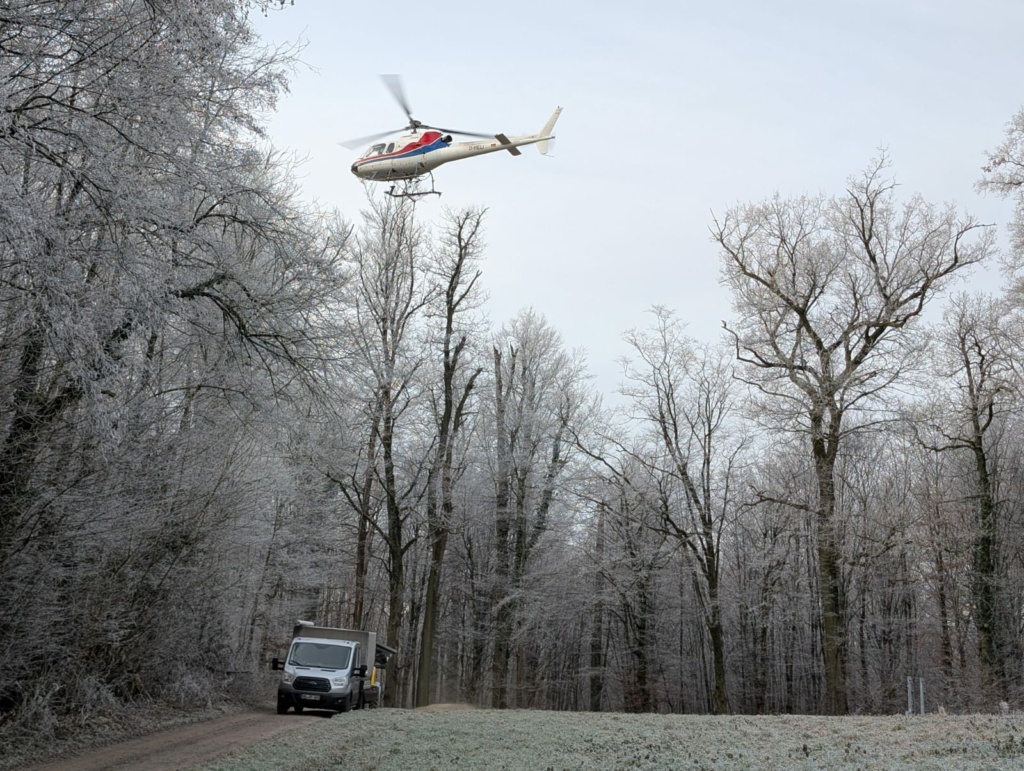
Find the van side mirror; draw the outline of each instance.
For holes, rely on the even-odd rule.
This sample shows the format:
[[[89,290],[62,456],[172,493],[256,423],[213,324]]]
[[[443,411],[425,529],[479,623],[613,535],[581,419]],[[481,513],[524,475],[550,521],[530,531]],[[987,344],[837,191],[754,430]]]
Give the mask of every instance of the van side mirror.
[[[272,670],[278,670],[283,669],[283,663],[276,657],[274,657],[271,662],[271,666]]]
[[[367,666],[363,663],[358,669],[357,673],[359,677],[364,678],[366,677],[367,670]]]

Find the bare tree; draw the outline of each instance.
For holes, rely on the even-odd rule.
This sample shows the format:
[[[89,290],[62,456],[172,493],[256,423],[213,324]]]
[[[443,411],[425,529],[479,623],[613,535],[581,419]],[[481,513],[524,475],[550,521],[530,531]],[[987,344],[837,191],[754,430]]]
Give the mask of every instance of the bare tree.
[[[463,317],[475,307],[478,298],[477,287],[480,272],[476,267],[482,248],[481,231],[484,213],[480,208],[449,213],[446,228],[432,270],[441,303],[438,315],[444,324],[440,337],[441,359],[441,393],[433,392],[432,411],[436,428],[436,442],[427,481],[427,533],[430,549],[417,675],[416,706],[425,706],[430,703],[430,688],[433,672],[435,635],[438,618],[442,568],[451,530],[454,505],[453,488],[461,471],[456,458],[456,449],[468,419],[469,400],[482,369],[467,363],[469,336]]]
[[[1017,278],[1009,291],[1019,306],[1022,287],[1020,280],[1020,271],[1024,266],[1024,107],[1010,119],[1002,144],[988,154],[987,162],[983,169],[984,175],[977,185],[980,190],[995,193],[1005,198],[1012,198],[1016,203],[1015,219],[1009,224],[1012,252],[1004,262],[1009,274]]]
[[[732,581],[735,587],[737,617],[735,621],[740,660],[732,671],[744,672],[740,692],[746,696],[738,708],[758,713],[793,712],[799,709],[795,682],[798,659],[806,655],[807,647],[799,636],[811,625],[801,622],[806,614],[806,600],[798,590],[804,570],[802,513],[783,503],[745,501],[743,515],[737,518],[729,553]],[[746,481],[750,488],[782,490],[797,483],[802,476],[801,466],[791,447],[775,443],[751,454],[762,459],[747,475]],[[789,489],[784,497],[793,497],[797,491]]]
[[[977,643],[984,690],[992,700],[1006,699],[1008,644],[1012,636],[1012,622],[1000,611],[997,555],[999,551],[999,504],[996,493],[999,430],[1014,403],[1015,380],[1007,351],[1008,343],[1002,322],[1004,312],[993,298],[985,296],[958,296],[947,310],[939,339],[941,348],[938,358],[942,383],[947,383],[952,392],[949,397],[933,402],[922,422],[929,429],[918,434],[928,449],[938,452],[959,450],[968,453],[972,461],[973,477],[967,497],[973,502],[975,517],[972,551],[972,569],[973,619],[978,635]]]
[[[621,685],[623,707],[630,712],[651,712],[658,708],[655,685],[658,666],[656,632],[659,605],[662,601],[657,581],[659,574],[671,560],[673,551],[662,520],[670,515],[672,494],[665,475],[659,474],[648,443],[642,439],[624,458],[614,474],[607,475],[606,500],[601,501],[606,511],[604,526],[606,557],[597,567],[609,594],[606,604],[609,615],[618,622],[621,654],[618,676]]]
[[[571,456],[570,438],[591,407],[583,386],[583,360],[564,351],[558,333],[533,311],[523,311],[497,334],[501,342],[494,346],[495,494],[495,573],[492,600],[494,619],[494,644],[492,664],[492,705],[499,708],[509,707],[508,686],[510,657],[516,652],[520,675],[526,675],[525,648],[513,651],[513,634],[521,620],[518,615],[524,583],[534,552],[551,526],[552,507],[558,502],[558,484]]]
[[[739,319],[729,331],[734,340],[737,359],[746,367],[745,379],[761,392],[765,408],[761,415],[783,428],[804,434],[812,460],[817,496],[802,503],[814,512],[826,691],[823,708],[831,714],[847,710],[845,613],[836,518],[836,457],[845,436],[865,423],[850,421],[850,413],[868,408],[899,377],[912,353],[905,331],[920,316],[929,301],[958,271],[985,258],[993,240],[973,218],[959,218],[951,206],[939,209],[916,197],[897,207],[894,184],[884,176],[888,164],[883,157],[858,178],[852,179],[844,197],[784,200],[777,196],[763,203],[737,207],[713,224],[713,237],[721,248],[723,280],[731,288]]]
[[[493,580],[491,602],[494,615],[494,646],[492,656],[492,707],[501,709],[508,708],[507,682],[513,620],[513,606],[509,594],[510,556],[509,550],[511,485],[511,433],[508,423],[508,403],[511,396],[512,379],[506,372],[515,371],[516,349],[510,350],[510,362],[506,366],[501,348],[495,344],[493,351],[494,383],[495,449],[495,497],[494,518],[495,574]]]
[[[654,328],[646,332],[632,331],[625,337],[638,358],[626,364],[627,383],[622,392],[632,400],[633,416],[660,446],[660,453],[644,461],[655,464],[656,472],[673,478],[676,488],[660,508],[661,518],[654,526],[679,543],[695,561],[700,579],[695,582],[696,594],[711,643],[714,689],[713,711],[723,715],[730,711],[726,680],[726,647],[721,594],[723,532],[735,506],[732,490],[736,460],[745,443],[742,435],[727,436],[736,407],[734,384],[725,352],[702,349],[683,335],[680,324],[668,310],[656,307]]]
[[[422,236],[415,221],[412,205],[406,201],[386,197],[371,201],[353,252],[358,293],[351,333],[368,374],[380,453],[379,479],[384,500],[385,521],[382,526],[374,520],[368,524],[377,529],[386,545],[389,592],[386,635],[390,644],[397,645],[402,635],[406,604],[406,556],[416,537],[406,525],[423,493],[422,459],[412,455],[413,442],[401,444],[401,420],[419,396],[417,375],[423,363],[414,338],[422,310],[431,297],[421,285]],[[395,704],[404,682],[405,667],[399,669],[399,656],[388,660],[389,689],[384,696],[387,703]]]

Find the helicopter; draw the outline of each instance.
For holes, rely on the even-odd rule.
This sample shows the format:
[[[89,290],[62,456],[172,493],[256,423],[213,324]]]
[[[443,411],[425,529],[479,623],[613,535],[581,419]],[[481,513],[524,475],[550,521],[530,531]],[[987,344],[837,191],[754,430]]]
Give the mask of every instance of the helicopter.
[[[442,193],[434,189],[433,170],[444,163],[504,150],[515,156],[521,155],[520,147],[536,143],[541,155],[548,155],[553,129],[563,108],[557,107],[542,128],[539,133],[509,137],[502,133],[488,134],[437,127],[423,123],[413,117],[401,80],[398,75],[381,75],[382,79],[410,121],[405,127],[342,142],[343,146],[353,149],[372,143],[353,164],[351,170],[356,177],[367,181],[396,183],[386,192],[393,197],[415,197]],[[418,187],[424,177],[430,177],[430,190],[422,190]],[[469,141],[454,142],[453,135],[472,137]],[[398,137],[390,136],[402,131]]]

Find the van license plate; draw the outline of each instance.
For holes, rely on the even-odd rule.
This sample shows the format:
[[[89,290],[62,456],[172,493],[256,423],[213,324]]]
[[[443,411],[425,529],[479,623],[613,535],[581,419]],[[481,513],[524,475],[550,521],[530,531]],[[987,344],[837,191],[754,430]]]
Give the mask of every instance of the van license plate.
[[[299,698],[306,700],[320,700],[320,696],[315,694],[301,694]]]

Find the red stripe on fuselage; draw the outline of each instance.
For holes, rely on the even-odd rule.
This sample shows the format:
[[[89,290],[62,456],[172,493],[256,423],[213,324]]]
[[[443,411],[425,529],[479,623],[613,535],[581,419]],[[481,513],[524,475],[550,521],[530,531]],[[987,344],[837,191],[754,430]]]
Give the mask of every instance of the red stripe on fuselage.
[[[357,166],[365,162],[375,162],[385,160],[391,160],[400,158],[407,154],[412,154],[436,142],[442,137],[441,133],[433,131],[424,133],[418,141],[407,144],[403,147],[390,153],[372,156],[359,159],[356,163]],[[432,149],[440,149],[446,145]]]

